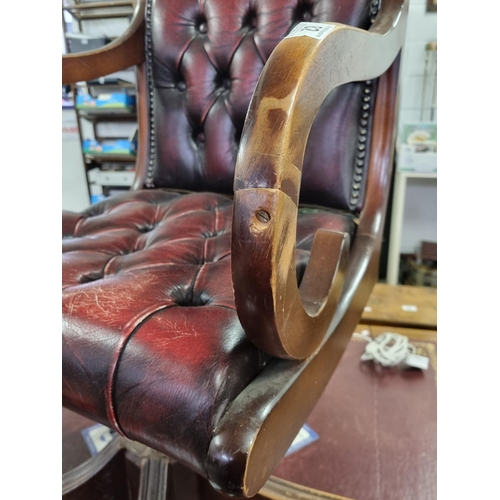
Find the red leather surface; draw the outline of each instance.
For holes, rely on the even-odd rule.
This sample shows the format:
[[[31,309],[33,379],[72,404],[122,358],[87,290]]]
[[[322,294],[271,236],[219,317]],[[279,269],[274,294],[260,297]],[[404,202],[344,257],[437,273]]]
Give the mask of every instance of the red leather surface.
[[[379,0],[211,0],[204,2],[196,0],[159,0],[149,5],[147,27],[150,32],[147,60],[150,96],[150,165],[146,182],[148,186],[176,188],[197,191],[205,190],[231,194],[236,156],[247,108],[263,66],[279,41],[300,21],[326,22],[333,21],[368,30],[371,16],[378,10]],[[325,101],[312,128],[305,157],[300,202],[342,209],[361,209],[366,175],[365,160],[369,152],[371,121],[371,98],[375,90],[375,82],[369,90],[363,82],[345,85],[333,91]]]
[[[183,194],[161,190],[146,190],[127,193],[108,199],[79,214],[67,212],[63,213],[63,403],[67,408],[114,428],[128,437],[159,450],[204,474],[204,461],[213,430],[228,405],[268,362],[269,358],[248,341],[240,325],[235,311],[230,269],[230,236],[232,213],[231,197],[207,193]],[[297,237],[297,259],[299,275],[307,263],[314,234],[319,228],[344,231],[353,235],[355,228],[352,220],[329,211],[301,209]]]
[[[422,352],[431,358],[431,365],[428,371],[409,370],[404,372],[398,368],[384,369],[371,363],[362,363],[359,359],[365,348],[365,342],[352,340],[331,380],[307,421],[308,425],[319,434],[319,440],[285,458],[274,472],[275,476],[303,485],[356,500],[431,500],[436,498],[436,442],[437,430],[436,399],[435,344],[414,342]]]

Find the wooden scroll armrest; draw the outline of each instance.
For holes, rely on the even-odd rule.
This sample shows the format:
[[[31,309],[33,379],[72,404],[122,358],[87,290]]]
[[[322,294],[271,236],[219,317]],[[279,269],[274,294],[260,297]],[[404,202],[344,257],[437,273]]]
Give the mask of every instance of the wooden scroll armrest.
[[[275,49],[263,70],[249,107],[237,160],[234,187],[235,192],[232,237],[232,276],[237,312],[242,325],[250,339],[264,351],[281,358],[304,359],[313,353],[323,340],[334,313],[342,288],[349,244],[348,235],[321,230],[315,234],[310,260],[299,290],[296,275],[295,254],[297,215],[302,168],[307,139],[315,116],[322,102],[333,89],[345,83],[375,79],[386,71],[399,53],[404,39],[408,0],[384,0],[376,21],[368,31],[333,23],[308,23],[300,33],[314,33],[323,28],[323,37],[293,36],[285,38]]]
[[[91,80],[139,64],[144,61],[145,56],[144,49],[144,39],[145,33],[144,12],[146,0],[136,0],[131,22],[126,31],[117,39],[101,48],[83,53],[63,55],[62,60],[62,81],[63,85],[77,82]]]

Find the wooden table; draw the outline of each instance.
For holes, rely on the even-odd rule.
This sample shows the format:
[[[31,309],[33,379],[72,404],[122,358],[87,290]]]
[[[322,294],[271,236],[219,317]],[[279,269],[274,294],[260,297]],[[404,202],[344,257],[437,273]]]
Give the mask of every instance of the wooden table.
[[[437,292],[436,288],[399,285],[379,284],[375,285],[373,292],[366,306],[360,322],[364,324],[386,326],[396,326],[405,328],[437,330]]]

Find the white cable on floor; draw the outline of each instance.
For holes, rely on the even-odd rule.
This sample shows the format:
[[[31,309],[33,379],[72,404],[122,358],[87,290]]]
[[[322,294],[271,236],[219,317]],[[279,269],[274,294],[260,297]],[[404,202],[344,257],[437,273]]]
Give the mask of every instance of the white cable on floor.
[[[410,344],[407,337],[395,333],[387,332],[371,340],[370,340],[365,349],[365,353],[361,357],[362,362],[372,360],[379,363],[383,366],[389,367],[399,365],[406,359],[408,355],[416,352],[416,347]]]
[[[369,330],[362,330],[362,333],[354,333],[353,336],[368,342],[365,351],[361,357],[361,361],[373,361],[379,363],[385,367],[389,367],[401,365],[405,368],[417,368],[425,371],[429,365],[429,357],[416,354],[417,349],[413,344],[409,343],[408,337],[387,331],[374,339],[371,338]]]

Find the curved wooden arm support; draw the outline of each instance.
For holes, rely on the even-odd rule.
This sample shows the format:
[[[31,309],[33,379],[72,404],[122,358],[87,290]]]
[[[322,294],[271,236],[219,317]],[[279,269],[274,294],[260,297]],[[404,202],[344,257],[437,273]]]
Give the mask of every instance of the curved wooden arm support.
[[[218,424],[207,455],[207,475],[212,485],[227,494],[239,497],[251,497],[259,491],[284,455],[318,400],[341,358],[358,323],[378,276],[378,262],[393,161],[396,103],[399,63],[399,56],[389,70],[380,77],[377,87],[373,112],[372,144],[370,150],[365,201],[356,235],[351,248],[344,288],[338,306],[323,342],[313,354],[303,361],[296,361],[274,358],[231,404]]]
[[[313,353],[321,343],[331,322],[342,289],[343,275],[347,261],[348,235],[319,230],[316,234],[309,264],[299,291],[295,268],[295,250],[297,215],[302,167],[308,136],[316,114],[323,101],[334,88],[349,82],[369,80],[378,77],[388,69],[398,54],[403,42],[407,7],[403,0],[384,0],[377,20],[369,31],[331,23],[334,28],[322,41],[306,36],[286,38],[276,47],[263,70],[249,107],[236,166],[233,228],[232,237],[232,277],[238,316],[249,338],[264,351],[281,358],[304,359]]]
[[[62,85],[67,84],[90,80],[140,64],[145,59],[144,46],[145,29],[144,22],[144,13],[146,0],[136,0],[131,23],[125,32],[114,41],[99,49],[79,54],[70,54],[62,56]]]

